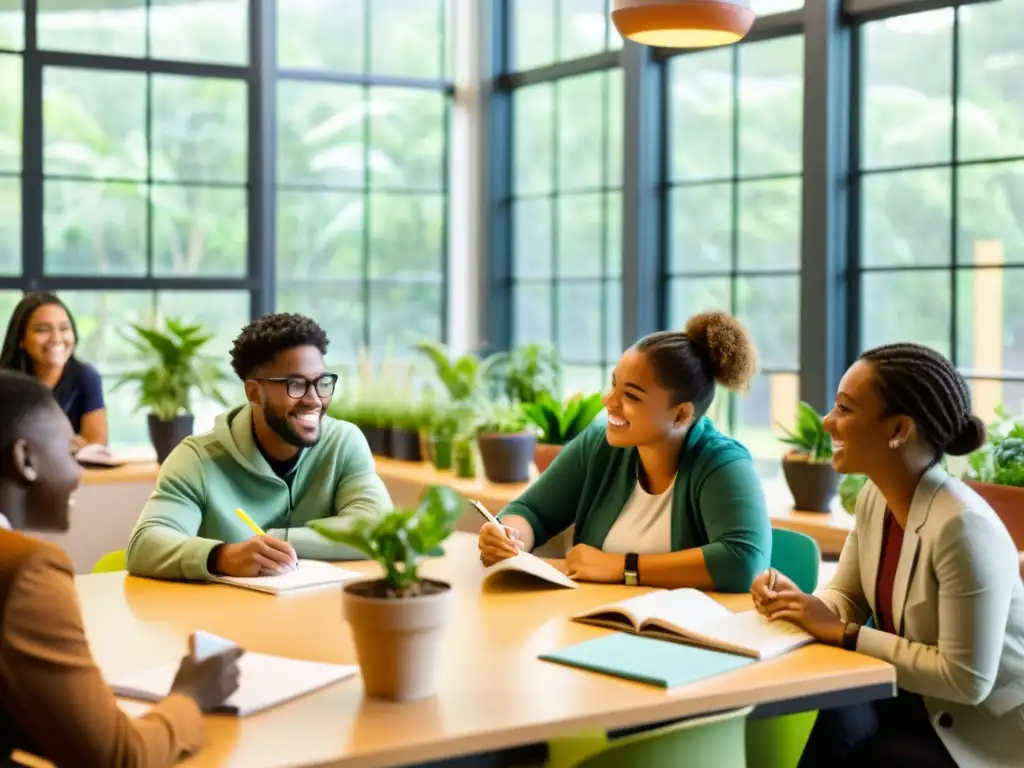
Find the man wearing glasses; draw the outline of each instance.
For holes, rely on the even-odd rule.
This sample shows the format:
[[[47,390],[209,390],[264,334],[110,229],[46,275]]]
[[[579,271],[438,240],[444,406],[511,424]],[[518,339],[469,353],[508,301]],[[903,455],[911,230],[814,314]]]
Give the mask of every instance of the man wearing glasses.
[[[324,358],[329,343],[325,332],[312,319],[296,314],[270,314],[248,325],[235,340],[231,354],[232,367],[243,383],[247,402],[218,417],[212,432],[187,438],[170,455],[161,468],[156,489],[144,507],[127,548],[127,568],[133,574],[158,578],[204,580],[213,575],[248,576],[275,575],[296,567],[298,557],[328,560],[355,559],[363,555],[331,542],[306,526],[311,519],[376,516],[392,506],[388,492],[376,473],[374,461],[364,436],[355,426],[326,416],[338,376],[325,370]]]

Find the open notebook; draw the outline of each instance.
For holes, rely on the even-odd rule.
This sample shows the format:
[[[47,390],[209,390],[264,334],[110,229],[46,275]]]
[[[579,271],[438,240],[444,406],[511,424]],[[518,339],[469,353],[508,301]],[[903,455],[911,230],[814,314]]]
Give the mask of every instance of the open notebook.
[[[784,620],[770,621],[754,610],[734,613],[700,591],[686,588],[674,590],[655,591],[615,603],[600,606],[574,615],[573,620],[653,637],[689,643],[760,659],[768,659],[785,653],[813,641],[813,637],[791,622]]]
[[[299,559],[297,568],[284,574],[274,576],[242,577],[211,575],[211,582],[234,586],[271,594],[291,594],[338,585],[346,581],[363,577],[360,573],[343,569],[322,561]]]
[[[520,552],[516,555],[497,562],[485,569],[484,581],[500,578],[499,574],[518,573],[523,573],[562,587],[573,588],[578,588],[578,584],[546,561],[528,552]]]
[[[253,714],[310,693],[358,674],[358,666],[320,663],[250,652],[245,652],[239,660],[239,689],[214,711],[243,716]],[[179,666],[178,661],[133,675],[110,681],[110,685],[116,695],[151,702],[158,702],[168,695]],[[230,642],[205,633],[196,633],[205,635],[204,645],[232,646]],[[196,642],[193,638],[193,655],[197,650]]]

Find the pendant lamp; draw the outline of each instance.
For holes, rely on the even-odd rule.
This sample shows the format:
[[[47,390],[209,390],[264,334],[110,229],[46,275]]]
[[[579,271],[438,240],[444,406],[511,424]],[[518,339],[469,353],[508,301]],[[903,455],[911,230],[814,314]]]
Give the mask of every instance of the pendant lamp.
[[[622,36],[642,45],[675,48],[695,48],[727,45],[741,40],[751,28],[756,16],[750,6],[750,0],[613,0],[611,16],[613,24]]]

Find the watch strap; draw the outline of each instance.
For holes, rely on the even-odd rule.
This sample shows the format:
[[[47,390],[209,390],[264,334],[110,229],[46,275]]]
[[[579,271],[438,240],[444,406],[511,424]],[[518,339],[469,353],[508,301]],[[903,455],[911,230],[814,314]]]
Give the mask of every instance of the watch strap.
[[[628,553],[625,555],[624,576],[624,580],[627,585],[637,585],[639,582],[639,555],[636,553]]]

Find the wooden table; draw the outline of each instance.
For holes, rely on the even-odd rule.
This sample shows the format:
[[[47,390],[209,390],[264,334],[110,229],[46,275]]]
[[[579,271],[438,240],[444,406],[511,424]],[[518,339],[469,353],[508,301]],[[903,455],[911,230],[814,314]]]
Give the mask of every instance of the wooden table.
[[[570,613],[638,593],[642,589],[613,585],[582,585],[579,590],[483,586],[474,537],[456,533],[447,544],[447,556],[424,565],[424,574],[453,583],[458,597],[457,615],[446,636],[441,691],[436,698],[402,704],[364,698],[360,679],[351,679],[264,713],[245,718],[207,716],[207,745],[187,766],[385,766],[487,752],[538,742],[590,727],[616,729],[673,720],[746,705],[763,705],[774,711],[790,711],[894,695],[895,669],[882,661],[842,650],[818,645],[669,692],[653,687],[540,661],[538,654],[603,634],[607,631],[568,621]],[[357,662],[338,589],[279,598],[225,586],[150,581],[118,574],[78,576],[81,603],[94,656],[107,676],[136,672],[181,657],[191,631],[200,628],[225,636],[250,650],[334,663]],[[749,608],[747,595],[720,596],[731,609]],[[360,563],[346,566],[376,575],[376,564]]]

